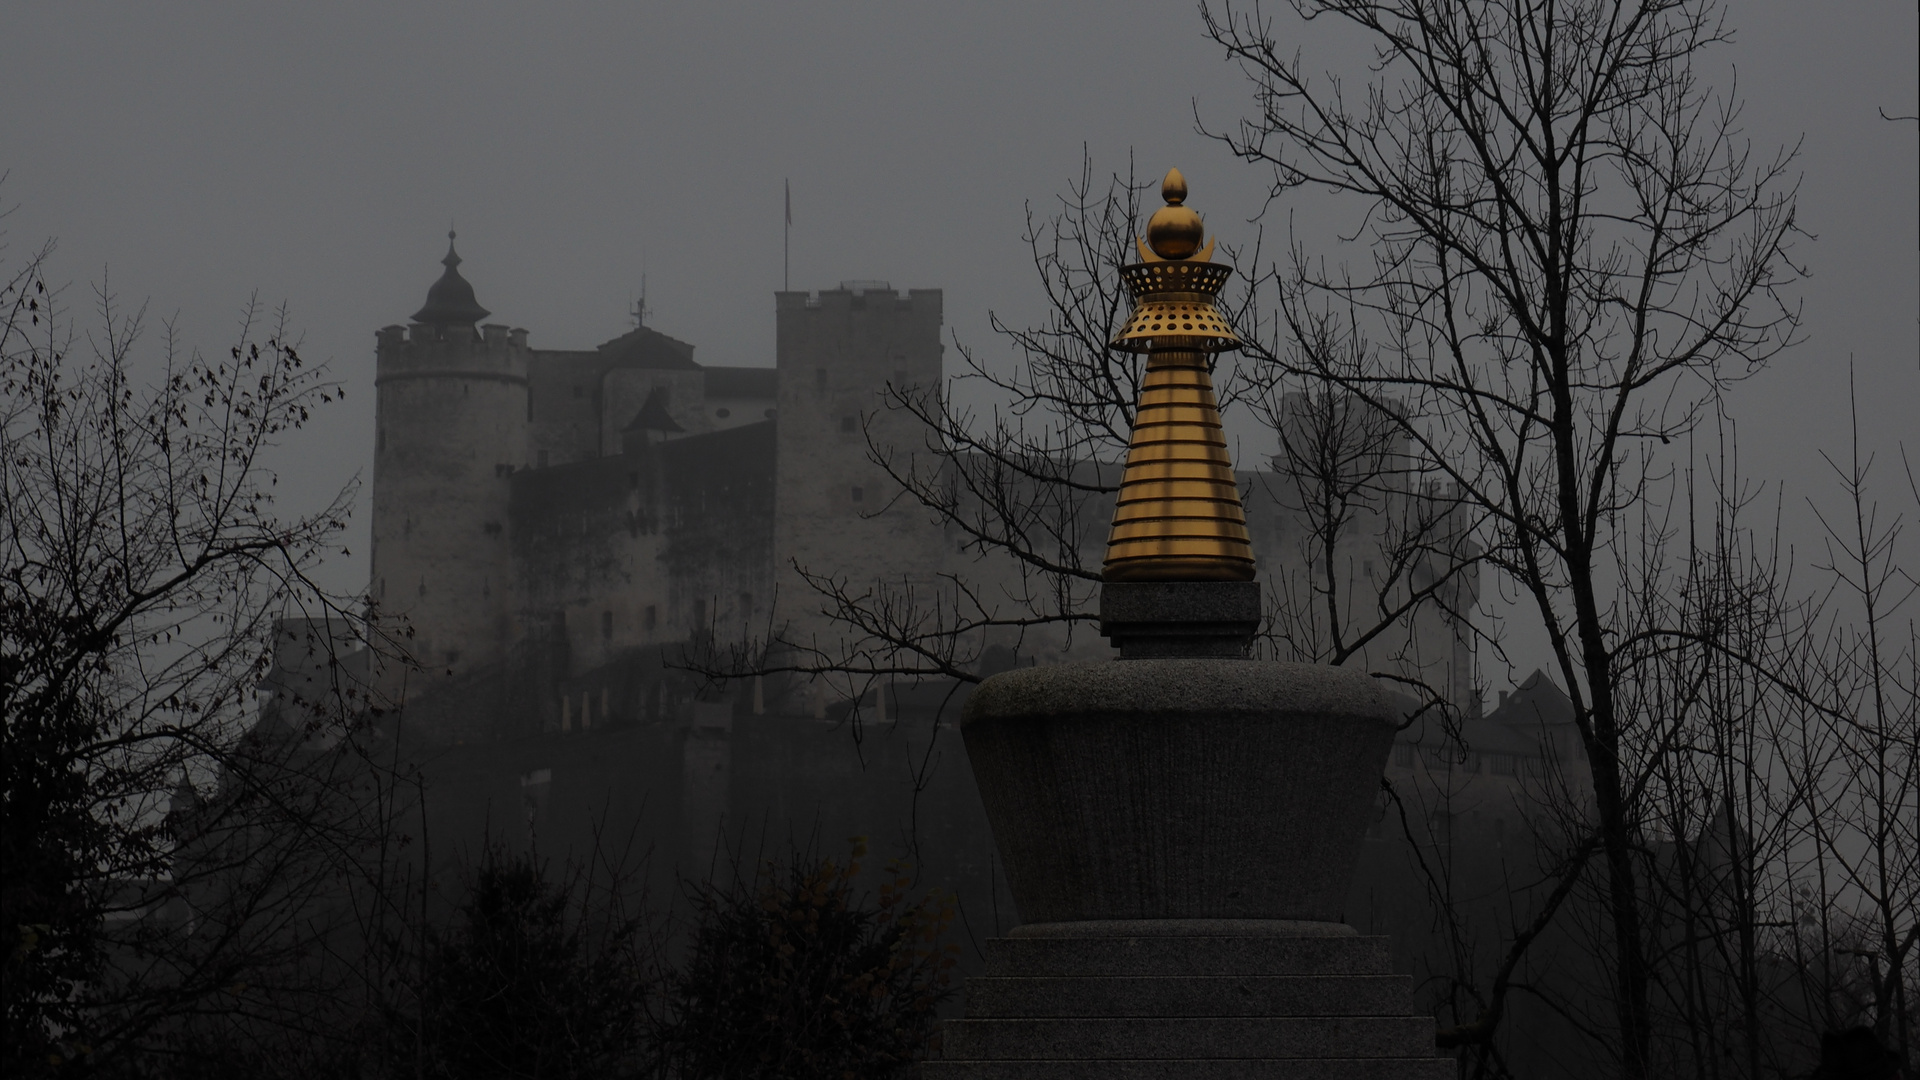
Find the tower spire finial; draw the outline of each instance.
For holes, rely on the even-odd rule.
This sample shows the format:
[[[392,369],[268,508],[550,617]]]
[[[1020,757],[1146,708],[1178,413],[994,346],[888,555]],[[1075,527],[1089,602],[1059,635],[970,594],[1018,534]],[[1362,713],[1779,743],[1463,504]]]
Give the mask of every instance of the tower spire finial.
[[[459,274],[457,268],[463,261],[455,249],[456,234],[450,223],[448,252],[441,262],[446,269],[440,279],[430,288],[426,305],[412,317],[415,322],[439,325],[472,325],[492,313],[477,303],[472,286]]]

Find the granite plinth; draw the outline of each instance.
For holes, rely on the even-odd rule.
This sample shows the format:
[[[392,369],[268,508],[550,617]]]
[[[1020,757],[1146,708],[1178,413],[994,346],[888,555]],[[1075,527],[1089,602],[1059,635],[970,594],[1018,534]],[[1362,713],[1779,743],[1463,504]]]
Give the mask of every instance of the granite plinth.
[[[1234,976],[976,977],[966,980],[965,1015],[967,1019],[1192,1016],[1223,1017],[1404,1015],[1411,978],[1397,975],[1338,975]]]
[[[946,1050],[954,1059],[1021,1060],[1056,1058],[1085,1059],[1200,1058],[1318,1058],[1344,1056],[1380,1058],[1432,1056],[1434,1024],[1433,1018],[1320,1016],[1291,1017],[1135,1016],[1116,1018],[1060,1018],[960,1020],[947,1023],[944,1032]]]
[[[967,704],[962,726],[970,760],[1020,914],[1030,924],[1093,920],[1242,919],[1337,923],[1394,731],[1398,707],[1388,692],[1362,673],[1318,666],[1225,659],[1145,659],[1015,670],[984,681]]]
[[[1106,588],[1102,610],[1123,660],[1006,672],[982,683],[965,707],[962,734],[1024,926],[988,943],[985,973],[966,982],[966,1017],[945,1023],[941,1057],[923,1065],[924,1080],[1305,1080],[1439,1080],[1454,1073],[1454,1062],[1434,1056],[1434,1020],[1411,1009],[1408,979],[1392,973],[1386,938],[1360,936],[1342,922],[1342,907],[1401,707],[1387,690],[1360,672],[1251,661],[1224,649],[1257,613],[1258,589],[1204,591],[1181,582],[1159,594]],[[1167,649],[1221,649],[1211,656],[1166,656]]]
[[[989,940],[985,949],[987,977],[1072,977],[1256,976],[1266,974],[1326,976],[1380,974],[1392,970],[1387,939],[1350,933],[1344,936],[1318,935],[1306,937],[1220,935],[1020,936]]]
[[[1073,1080],[1114,1077],[1160,1080],[1189,1077],[1229,1080],[1324,1077],[1352,1080],[1433,1080],[1452,1075],[1454,1062],[1434,1056],[1434,1019],[1413,1013],[1408,998],[1410,979],[1392,973],[1386,938],[1322,932],[1288,937],[1269,926],[1263,933],[1233,933],[1234,923],[1177,919],[1177,927],[1116,929],[1114,937],[1089,933],[1085,927],[1021,927],[1029,934],[987,942],[987,974],[966,980],[966,1018],[944,1024],[941,1056],[922,1066],[926,1080]]]
[[[1261,590],[1257,581],[1223,582],[1105,582],[1100,590],[1099,631],[1118,648],[1122,659],[1197,657],[1245,659],[1261,620]]]
[[[1420,1060],[1403,1058],[1347,1059],[1311,1058],[1287,1059],[1229,1058],[1185,1059],[1147,1059],[927,1061],[921,1067],[923,1080],[1453,1080],[1458,1068],[1451,1059]]]

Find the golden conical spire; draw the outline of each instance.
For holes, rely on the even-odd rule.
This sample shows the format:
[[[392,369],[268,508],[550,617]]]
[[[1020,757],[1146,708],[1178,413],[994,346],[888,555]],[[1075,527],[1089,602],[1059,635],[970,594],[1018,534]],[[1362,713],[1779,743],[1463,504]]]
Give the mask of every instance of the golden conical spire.
[[[1176,168],[1168,173],[1161,190],[1166,204],[1151,217],[1146,237],[1139,245],[1143,261],[1121,269],[1136,308],[1112,347],[1149,354],[1103,571],[1106,581],[1244,581],[1253,579],[1255,568],[1243,511],[1209,373],[1208,355],[1236,347],[1240,343],[1216,308],[1215,296],[1231,275],[1231,268],[1210,262],[1212,246],[1200,247],[1205,232],[1197,214],[1185,205],[1185,180]]]

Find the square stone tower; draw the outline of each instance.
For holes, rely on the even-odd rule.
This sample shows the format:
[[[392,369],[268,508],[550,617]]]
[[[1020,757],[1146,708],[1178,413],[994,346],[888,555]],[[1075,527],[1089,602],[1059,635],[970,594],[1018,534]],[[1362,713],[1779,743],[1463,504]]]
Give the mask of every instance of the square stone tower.
[[[908,414],[887,407],[888,389],[909,394],[940,394],[942,387],[942,292],[936,289],[896,293],[886,282],[851,281],[812,296],[803,292],[777,292],[777,367],[775,543],[776,624],[786,624],[785,640],[833,650],[842,630],[820,615],[824,601],[799,572],[845,579],[858,591],[877,582],[893,588],[932,578],[944,564],[943,530],[918,503],[903,497],[874,457],[893,460],[896,470],[931,468],[924,427]]]

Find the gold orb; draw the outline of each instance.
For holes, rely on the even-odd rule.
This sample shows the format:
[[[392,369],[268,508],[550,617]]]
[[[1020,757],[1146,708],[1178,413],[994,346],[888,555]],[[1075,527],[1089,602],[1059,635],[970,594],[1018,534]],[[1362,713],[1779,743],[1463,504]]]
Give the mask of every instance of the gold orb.
[[[1169,260],[1181,260],[1189,258],[1199,250],[1204,236],[1204,227],[1198,213],[1183,205],[1187,192],[1186,183],[1178,168],[1170,169],[1163,182],[1162,193],[1166,205],[1156,211],[1148,222],[1147,243],[1156,256]]]

